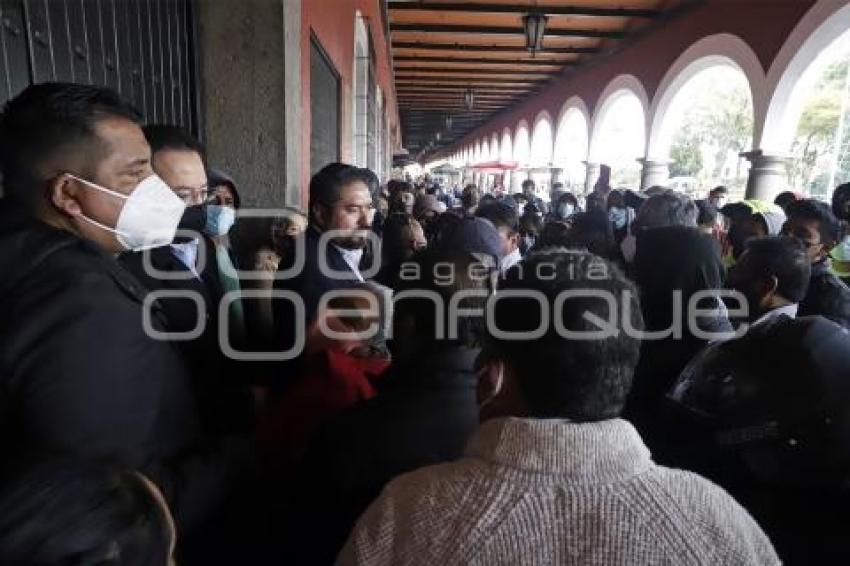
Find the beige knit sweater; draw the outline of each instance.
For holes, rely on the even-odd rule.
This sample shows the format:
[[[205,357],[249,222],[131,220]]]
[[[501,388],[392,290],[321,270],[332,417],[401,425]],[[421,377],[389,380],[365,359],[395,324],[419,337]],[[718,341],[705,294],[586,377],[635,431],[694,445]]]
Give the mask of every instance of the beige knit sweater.
[[[555,420],[501,419],[484,423],[470,441],[464,460],[426,468],[395,478],[359,520],[338,560],[338,564],[389,565],[419,564],[433,566],[468,565],[626,565],[665,564],[675,565],[772,564],[780,563],[769,540],[746,511],[722,489],[696,474],[655,465],[635,429],[623,419],[577,425]]]

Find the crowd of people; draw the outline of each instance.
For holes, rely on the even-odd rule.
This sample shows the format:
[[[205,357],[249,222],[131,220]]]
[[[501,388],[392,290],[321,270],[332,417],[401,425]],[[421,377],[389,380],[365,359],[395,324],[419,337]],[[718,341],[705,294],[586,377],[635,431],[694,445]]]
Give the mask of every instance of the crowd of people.
[[[701,201],[665,188],[613,189],[603,177],[588,195],[576,194],[555,183],[547,196],[526,179],[519,194],[444,186],[428,178],[382,181],[370,170],[340,163],[328,164],[311,178],[306,210],[247,211],[235,180],[209,162],[201,143],[175,125],[142,123],[137,113],[108,88],[47,82],[30,87],[6,104],[0,116],[0,313],[0,432],[5,450],[0,465],[0,564],[5,566],[221,564],[804,564],[848,561],[850,433],[850,184],[836,188],[831,206],[788,191],[771,203],[755,200],[729,202],[725,187],[714,188]]]

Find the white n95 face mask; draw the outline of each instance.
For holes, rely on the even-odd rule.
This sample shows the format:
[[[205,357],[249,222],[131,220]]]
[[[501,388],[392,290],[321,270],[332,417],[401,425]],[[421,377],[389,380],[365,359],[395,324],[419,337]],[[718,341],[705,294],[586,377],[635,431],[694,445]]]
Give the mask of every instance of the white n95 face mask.
[[[127,250],[138,251],[167,245],[173,242],[178,226],[186,208],[184,203],[161,178],[153,174],[141,181],[129,195],[122,194],[68,173],[71,177],[87,186],[125,201],[115,227],[110,227],[81,214],[86,221],[107,231],[114,233],[118,242]]]

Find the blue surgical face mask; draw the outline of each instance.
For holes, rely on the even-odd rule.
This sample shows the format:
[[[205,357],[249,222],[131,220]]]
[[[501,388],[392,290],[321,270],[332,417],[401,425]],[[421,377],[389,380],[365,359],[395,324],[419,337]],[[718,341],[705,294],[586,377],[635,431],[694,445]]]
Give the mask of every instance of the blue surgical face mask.
[[[626,225],[627,217],[627,213],[626,209],[622,208],[611,208],[608,212],[608,217],[614,228],[618,230],[623,229]]]
[[[560,203],[557,207],[557,215],[562,219],[566,219],[573,215],[575,209],[573,205],[569,203]]]
[[[206,205],[207,218],[204,232],[210,236],[222,236],[227,234],[235,223],[235,211],[232,207],[217,205]]]

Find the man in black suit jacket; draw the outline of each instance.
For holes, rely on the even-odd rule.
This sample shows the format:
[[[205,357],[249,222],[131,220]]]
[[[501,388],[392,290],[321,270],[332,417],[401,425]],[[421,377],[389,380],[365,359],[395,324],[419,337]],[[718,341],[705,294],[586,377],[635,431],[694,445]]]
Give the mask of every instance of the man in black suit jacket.
[[[7,104],[0,116],[0,152],[5,195],[0,201],[0,374],[0,484],[28,464],[59,458],[94,460],[141,471],[160,486],[176,518],[183,548],[189,538],[211,544],[207,525],[222,513],[222,506],[246,480],[241,477],[250,454],[248,443],[235,438],[212,438],[202,432],[186,369],[174,345],[154,339],[142,326],[145,291],[113,258],[117,253],[150,236],[141,222],[127,223],[127,217],[149,219],[154,229],[160,209],[143,195],[146,188],[161,186],[150,167],[150,151],[133,110],[110,89],[76,84],[44,83],[31,86]],[[148,308],[151,329],[165,331],[161,309],[154,304]]]
[[[279,338],[279,351],[291,350],[306,333],[306,329],[315,319],[323,296],[333,290],[351,288],[364,280],[360,267],[374,215],[376,195],[369,188],[370,171],[340,163],[331,163],[314,175],[310,182],[309,226],[295,246],[292,254],[281,262],[275,289],[292,291],[300,297],[304,305],[304,318],[298,317],[292,301],[280,298],[273,302],[276,331]]]
[[[196,328],[200,331],[194,338],[177,341],[192,374],[196,396],[205,427],[212,433],[246,433],[252,425],[252,400],[238,364],[223,354],[219,342],[219,307],[223,294],[214,242],[205,235],[141,252],[123,254],[119,261],[150,291],[175,293],[179,295],[156,297],[167,318],[167,332],[190,335]],[[146,138],[151,146],[153,169],[189,207],[201,205],[208,200],[208,183],[202,147],[192,138],[177,127],[152,125],[144,128]]]

